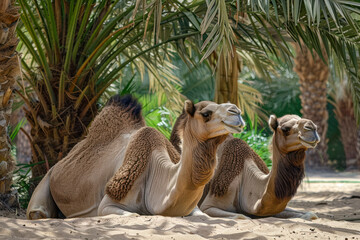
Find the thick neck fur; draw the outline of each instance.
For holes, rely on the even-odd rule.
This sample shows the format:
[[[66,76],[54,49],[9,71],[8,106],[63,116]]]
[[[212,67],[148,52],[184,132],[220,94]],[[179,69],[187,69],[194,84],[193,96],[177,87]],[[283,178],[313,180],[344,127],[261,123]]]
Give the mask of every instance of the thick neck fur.
[[[304,171],[305,149],[302,149],[286,153],[282,152],[278,146],[276,133],[274,133],[272,144],[272,152],[273,166],[269,176],[268,183],[262,198],[260,208],[256,210],[256,215],[265,216],[278,213],[284,210],[287,204],[295,194],[304,176]]]
[[[273,139],[273,163],[275,182],[275,196],[279,199],[290,198],[294,196],[296,192],[304,177],[304,167],[305,153],[305,149],[302,149],[286,153],[282,153],[278,147],[277,140],[276,132]]]
[[[218,146],[226,139],[227,135],[225,135],[209,139],[204,141],[200,141],[196,138],[194,136],[192,132],[191,126],[184,122],[183,138],[183,142],[182,161],[184,165],[189,167],[188,171],[190,171],[192,184],[196,187],[202,186],[210,181],[212,177],[217,163],[216,160],[216,151]],[[188,121],[185,118],[184,121]]]

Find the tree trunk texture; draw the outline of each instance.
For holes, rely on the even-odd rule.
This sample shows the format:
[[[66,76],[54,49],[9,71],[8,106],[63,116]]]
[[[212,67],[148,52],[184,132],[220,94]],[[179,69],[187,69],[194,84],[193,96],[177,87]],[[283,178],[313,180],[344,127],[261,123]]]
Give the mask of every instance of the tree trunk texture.
[[[360,169],[360,128],[358,128],[357,133],[357,154],[356,158],[357,168]]]
[[[328,114],[326,106],[327,104],[327,83],[329,75],[329,68],[317,54],[316,52],[311,53],[306,47],[297,45],[296,50],[295,66],[294,69],[300,79],[301,103],[302,107],[301,112],[303,116],[302,117],[312,120],[318,127],[318,131],[321,141],[315,149],[308,149],[306,160],[307,167],[326,167],[328,162],[327,151],[327,141],[326,136],[328,125]]]
[[[29,139],[25,134],[30,134],[31,127],[27,122],[26,124],[22,126],[22,131],[19,131],[13,141],[16,143],[16,162],[18,163],[25,164],[29,164],[31,160],[31,147]],[[12,126],[13,125],[15,125],[21,121],[25,116],[25,114],[22,108],[21,108],[13,112]]]
[[[357,167],[356,159],[357,155],[357,144],[353,143],[357,143],[358,135],[358,131],[353,129],[357,129],[356,119],[355,119],[353,102],[350,93],[347,91],[348,94],[346,94],[337,99],[335,103],[336,105],[334,110],[336,119],[337,119],[341,135],[341,140],[344,148],[346,159],[346,168],[353,169]]]
[[[18,56],[16,49],[18,42],[16,34],[16,28],[19,18],[18,7],[15,7],[15,0],[2,0],[0,3],[0,201],[0,208],[7,208],[17,206],[17,195],[11,190],[12,178],[12,174],[14,167],[14,161],[10,154],[11,146],[7,131],[12,111],[12,90],[17,78],[20,76],[20,69]]]
[[[223,103],[230,102],[239,106],[238,89],[238,79],[240,68],[239,60],[236,51],[235,47],[233,47],[233,51],[231,56],[227,59],[222,52],[220,56],[216,72],[215,97],[214,101],[218,103]]]
[[[71,94],[66,91],[63,95],[62,104],[52,105],[45,82],[41,77],[45,70],[40,66],[35,80],[36,84],[34,93],[21,97],[27,101],[24,108],[26,118],[31,128],[30,132],[22,131],[30,141],[32,156],[31,160],[32,168],[32,176],[30,180],[30,186],[29,193],[30,195],[42,178],[50,168],[67,155],[70,150],[80,141],[83,139],[87,132],[87,128],[95,117],[98,111],[97,102],[92,103],[88,110],[83,113],[84,108],[89,105],[89,101],[98,93],[94,90],[90,90],[94,95],[84,99],[76,109],[75,106],[87,83],[92,77],[94,73],[91,71],[85,72],[82,81],[83,83],[75,87]],[[62,77],[70,81],[74,78],[78,70],[76,62],[71,62],[68,74],[63,71],[67,50],[66,44],[67,42],[68,23],[72,16],[69,15],[70,1],[51,1],[54,5],[54,9],[57,9],[54,16],[57,24],[56,32],[58,36],[60,48],[55,51],[52,55],[46,56],[48,60],[52,78],[50,82],[55,97],[59,99],[59,92],[60,88],[59,84]],[[112,1],[107,0],[100,11],[100,16],[97,23],[96,21],[90,31],[91,33],[100,27],[102,17],[110,8]],[[77,21],[76,29],[80,29],[81,21]],[[61,10],[60,2],[64,2],[64,9]],[[79,46],[79,53],[81,52],[84,46]],[[82,54],[76,54],[80,57]]]
[[[68,110],[62,113],[64,114],[55,119],[51,119],[51,116],[46,116],[42,119],[39,115],[34,121],[32,114],[25,108],[24,108],[27,119],[31,127],[30,133],[27,137],[31,140],[31,151],[32,176],[30,180],[30,185],[29,194],[31,195],[35,188],[50,168],[67,155],[70,150],[80,141],[83,139],[87,132],[87,128],[98,111],[95,105],[84,118],[80,119],[73,109],[74,104],[70,103],[66,104]]]

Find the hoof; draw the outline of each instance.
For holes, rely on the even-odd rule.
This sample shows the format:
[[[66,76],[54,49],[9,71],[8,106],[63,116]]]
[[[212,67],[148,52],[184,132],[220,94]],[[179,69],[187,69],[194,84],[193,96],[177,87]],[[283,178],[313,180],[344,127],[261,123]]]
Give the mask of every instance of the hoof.
[[[301,216],[302,219],[309,220],[314,220],[319,218],[315,213],[311,212],[307,212]]]
[[[47,216],[44,212],[40,211],[31,211],[28,216],[29,221],[30,220],[45,219],[47,218]]]
[[[236,215],[229,218],[234,219],[245,220],[250,219],[250,218],[242,214],[236,214]]]
[[[120,216],[129,217],[138,217],[141,215],[137,213],[128,212],[130,213],[126,213]]]

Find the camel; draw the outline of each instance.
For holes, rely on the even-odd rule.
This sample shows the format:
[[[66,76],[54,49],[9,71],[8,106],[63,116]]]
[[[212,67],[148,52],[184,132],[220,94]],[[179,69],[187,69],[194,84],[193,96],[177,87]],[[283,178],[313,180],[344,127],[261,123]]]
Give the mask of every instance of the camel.
[[[273,216],[283,218],[298,217],[309,220],[318,218],[314,213],[310,212],[305,213],[296,211],[286,207],[288,203],[295,194],[304,176],[304,169],[305,151],[309,148],[314,148],[320,140],[317,131],[317,126],[311,121],[300,117],[296,115],[286,115],[278,119],[274,114],[269,119],[269,125],[273,132],[273,136],[271,146],[273,166],[270,172],[264,162],[250,147],[246,142],[229,135],[225,141],[220,145],[217,151],[218,164],[215,171],[214,176],[210,182],[206,185],[203,196],[199,203],[200,210],[212,217],[220,217],[240,219],[246,219],[250,217],[258,217]],[[178,151],[181,152],[182,133],[181,124],[185,115],[183,113],[175,123],[170,140]]]
[[[244,124],[240,114],[241,110],[232,104],[218,104],[211,102],[202,102],[195,104],[188,100],[184,103],[183,140],[184,150],[180,155],[168,140],[158,131],[145,125],[145,121],[141,115],[141,105],[131,96],[120,97],[116,96],[110,99],[108,103],[96,117],[90,127],[86,138],[80,142],[70,151],[68,155],[51,168],[36,188],[32,196],[27,209],[27,219],[56,218],[61,212],[66,218],[97,216],[116,214],[125,216],[146,215],[185,216],[192,213],[202,195],[204,187],[210,180],[213,175],[215,167],[216,149],[225,139],[229,133],[240,132]]]

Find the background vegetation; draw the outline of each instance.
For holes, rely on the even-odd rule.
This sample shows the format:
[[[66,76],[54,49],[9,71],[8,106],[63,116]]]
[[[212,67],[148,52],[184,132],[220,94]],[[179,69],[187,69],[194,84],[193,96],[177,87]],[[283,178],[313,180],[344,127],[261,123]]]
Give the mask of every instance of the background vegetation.
[[[356,1],[226,1],[220,0],[194,1],[136,0],[132,1],[110,0],[81,0],[77,1],[61,0],[18,0],[21,21],[17,27],[17,35],[21,39],[16,51],[21,52],[22,76],[17,78],[15,107],[25,106],[25,116],[31,127],[31,131],[22,130],[31,145],[32,163],[18,164],[14,174],[14,187],[20,195],[22,206],[26,206],[31,190],[51,166],[63,158],[72,147],[86,135],[87,129],[94,117],[111,95],[129,93],[137,96],[143,106],[143,114],[147,123],[169,137],[174,121],[181,110],[184,98],[196,102],[204,100],[230,101],[239,105],[248,124],[244,132],[235,136],[243,139],[271,166],[268,144],[271,133],[266,124],[268,115],[305,114],[304,109],[323,103],[319,119],[325,119],[323,128],[329,141],[323,149],[328,153],[330,162],[324,161],[322,165],[343,169],[348,165],[341,143],[346,140],[346,134],[341,137],[339,129],[345,129],[342,118],[346,115],[359,118],[360,85],[358,76],[360,33],[359,22],[360,4]],[[325,74],[323,85],[329,94],[324,93],[322,98],[315,92],[320,88],[319,81],[308,81],[314,68]],[[346,79],[346,84],[339,85],[327,82],[329,66],[334,70],[331,74],[333,82],[338,83]],[[302,70],[298,63],[302,60],[318,59]],[[13,128],[13,137],[22,129],[23,117]],[[351,102],[349,110],[342,112],[340,102]],[[346,88],[347,95],[336,95],[334,89]],[[356,124],[352,132],[358,132]]]

